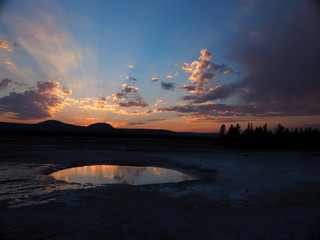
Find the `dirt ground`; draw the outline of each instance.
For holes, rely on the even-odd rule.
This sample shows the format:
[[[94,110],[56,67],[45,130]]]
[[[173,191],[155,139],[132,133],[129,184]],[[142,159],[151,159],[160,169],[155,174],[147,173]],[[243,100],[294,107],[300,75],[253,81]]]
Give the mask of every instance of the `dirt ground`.
[[[0,239],[162,239],[320,239],[320,152],[298,152],[230,150],[215,146],[209,140],[145,139],[108,139],[90,138],[1,137],[0,145]],[[139,166],[157,166],[179,170],[194,176],[197,180],[178,183],[157,184],[136,186],[114,184],[95,186],[91,184],[82,185],[57,181],[48,175],[52,172],[69,167],[89,165],[95,164],[113,164]]]

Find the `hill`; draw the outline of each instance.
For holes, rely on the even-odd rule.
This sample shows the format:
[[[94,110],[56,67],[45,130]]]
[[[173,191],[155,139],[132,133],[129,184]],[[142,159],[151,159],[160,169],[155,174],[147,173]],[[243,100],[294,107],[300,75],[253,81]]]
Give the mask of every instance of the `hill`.
[[[206,133],[176,132],[168,130],[158,129],[137,129],[117,128],[113,128],[110,124],[106,123],[97,123],[84,127],[65,123],[55,120],[49,120],[35,124],[12,123],[8,122],[0,122],[0,134],[40,134],[63,135],[86,135],[109,136],[134,137],[143,137],[147,136],[152,137],[152,136],[159,137],[167,137],[190,138],[211,138],[217,135],[213,133]]]

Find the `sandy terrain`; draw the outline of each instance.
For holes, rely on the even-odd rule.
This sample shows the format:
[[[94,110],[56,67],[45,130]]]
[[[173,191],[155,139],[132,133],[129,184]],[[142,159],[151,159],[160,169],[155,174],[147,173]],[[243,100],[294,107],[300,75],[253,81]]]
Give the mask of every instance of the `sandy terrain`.
[[[209,141],[201,140],[112,139],[60,138],[53,139],[39,138],[0,138],[0,239],[319,239],[320,232],[320,153],[296,152],[228,150],[214,146]],[[159,184],[138,186],[124,185],[104,185],[100,186],[75,184],[55,180],[47,174],[69,167],[88,165],[93,164],[114,164],[140,166],[157,166],[176,169],[194,176],[199,179],[173,184]]]

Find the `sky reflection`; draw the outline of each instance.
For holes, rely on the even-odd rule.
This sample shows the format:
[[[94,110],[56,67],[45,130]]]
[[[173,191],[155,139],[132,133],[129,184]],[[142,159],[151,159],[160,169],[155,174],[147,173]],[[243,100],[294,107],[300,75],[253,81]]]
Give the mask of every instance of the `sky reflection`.
[[[94,165],[92,166],[87,166],[71,168],[52,173],[51,176],[58,180],[62,180],[68,182],[72,182],[84,184],[86,183],[99,184],[120,184],[141,185],[148,184],[180,182],[186,180],[193,180],[192,177],[174,170],[162,168],[154,167],[144,167],[128,166],[106,165]]]

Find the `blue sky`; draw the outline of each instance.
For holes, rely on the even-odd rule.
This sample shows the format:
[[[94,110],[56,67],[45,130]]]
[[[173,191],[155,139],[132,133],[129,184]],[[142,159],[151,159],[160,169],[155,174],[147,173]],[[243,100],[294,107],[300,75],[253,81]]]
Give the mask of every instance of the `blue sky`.
[[[265,1],[259,0],[211,1],[17,1],[7,1],[1,6],[0,41],[0,121],[37,122],[48,119],[55,119],[75,124],[86,125],[96,122],[107,122],[117,127],[164,128],[179,131],[216,131],[222,123],[240,123],[244,125],[249,121],[258,124],[283,122],[289,126],[319,126],[319,106],[316,90],[320,89],[317,79],[317,61],[319,57],[319,12],[313,1]],[[285,89],[291,80],[290,93]],[[288,69],[300,69],[296,73]]]

